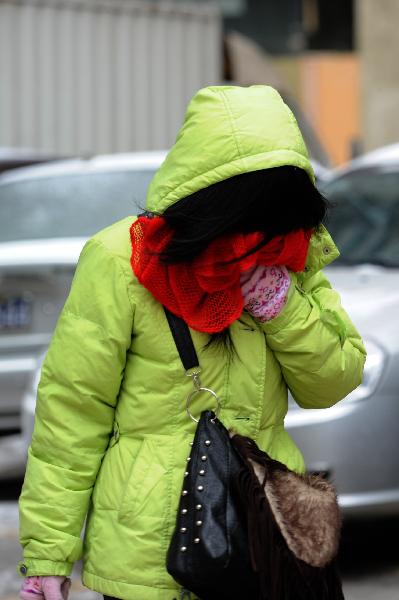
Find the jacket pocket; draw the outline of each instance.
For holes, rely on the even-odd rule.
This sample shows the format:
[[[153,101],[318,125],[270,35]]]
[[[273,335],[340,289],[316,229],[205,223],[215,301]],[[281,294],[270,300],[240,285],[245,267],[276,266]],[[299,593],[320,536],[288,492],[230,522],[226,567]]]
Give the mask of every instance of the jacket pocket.
[[[167,436],[145,436],[132,464],[122,497],[118,513],[118,521],[127,525],[131,525],[142,519],[162,520],[165,506],[165,502],[169,492],[169,483],[168,470],[171,463],[171,448]]]

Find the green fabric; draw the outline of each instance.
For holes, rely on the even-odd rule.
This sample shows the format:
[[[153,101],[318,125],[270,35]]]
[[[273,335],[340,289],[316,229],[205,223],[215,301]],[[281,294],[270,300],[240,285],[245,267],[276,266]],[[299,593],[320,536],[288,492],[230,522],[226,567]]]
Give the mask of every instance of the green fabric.
[[[62,312],[44,363],[39,387],[35,426],[20,503],[20,538],[25,551],[20,567],[28,575],[70,574],[74,561],[84,557],[83,583],[98,592],[128,600],[172,600],[178,597],[178,587],[165,570],[165,557],[176,516],[184,469],[196,425],[185,414],[184,400],[193,387],[183,370],[161,306],[131,273],[129,228],[134,218],[129,217],[98,233],[87,243],[81,255],[69,296]],[[288,384],[297,402],[305,408],[327,408],[345,396],[361,382],[365,353],[359,336],[320,269],[339,254],[324,227],[312,236],[305,272],[291,275],[292,282],[287,303],[280,315],[268,323],[260,324],[245,312],[231,327],[231,334],[239,356],[232,359],[216,348],[204,350],[208,335],[191,331],[203,371],[202,382],[220,395],[222,402],[221,418],[227,426],[255,438],[263,449],[298,472],[305,470],[302,455],[284,428]],[[160,210],[199,185],[205,185],[232,174],[234,169],[273,167],[277,156],[284,156],[283,165],[292,157],[311,174],[305,148],[291,116],[274,91],[260,85],[245,91],[235,88],[214,88],[200,92],[190,105],[188,117],[176,145],[151,186],[148,207]],[[192,407],[196,415],[209,406],[207,397],[199,397]],[[234,158],[238,139],[247,156],[245,160]],[[209,144],[197,145],[207,135],[206,121],[212,130]],[[218,119],[208,114],[208,107],[219,107]],[[220,111],[230,103],[229,119]],[[223,117],[230,128],[223,133],[221,121]],[[190,146],[190,127],[195,135]],[[80,537],[87,516],[85,534]],[[220,166],[213,165],[216,155]]]
[[[275,89],[262,85],[256,85],[248,88],[233,86],[213,86],[202,89],[194,97],[188,107],[185,120],[174,145],[150,185],[147,201],[148,210],[162,212],[169,206],[188,195],[217,182],[242,173],[286,165],[296,166],[305,170],[314,182],[314,174],[303,139],[294,116]]]

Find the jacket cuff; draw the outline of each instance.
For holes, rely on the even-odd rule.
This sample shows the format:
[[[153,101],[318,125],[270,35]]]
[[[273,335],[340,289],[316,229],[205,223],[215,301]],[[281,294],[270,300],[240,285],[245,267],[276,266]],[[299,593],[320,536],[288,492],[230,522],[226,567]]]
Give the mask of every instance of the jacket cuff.
[[[285,304],[278,315],[269,321],[261,323],[263,331],[267,334],[274,334],[281,330],[291,323],[295,317],[295,315],[298,311],[303,315],[306,311],[306,307],[310,312],[312,305],[309,300],[305,295],[303,291],[298,289],[298,284],[293,279],[287,295]]]
[[[73,563],[67,562],[57,562],[49,560],[35,559],[28,558],[18,562],[17,569],[18,574],[24,577],[37,576],[68,576],[71,574],[73,567]]]

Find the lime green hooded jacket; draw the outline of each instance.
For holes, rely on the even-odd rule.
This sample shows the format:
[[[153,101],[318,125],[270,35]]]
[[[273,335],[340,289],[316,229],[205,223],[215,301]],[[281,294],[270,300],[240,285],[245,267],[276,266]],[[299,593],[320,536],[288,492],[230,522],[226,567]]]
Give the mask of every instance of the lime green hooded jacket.
[[[179,587],[165,571],[165,556],[174,526],[185,465],[196,425],[185,415],[184,402],[193,385],[183,370],[161,306],[131,273],[129,228],[135,217],[128,217],[93,236],[82,251],[68,299],[61,314],[43,366],[38,393],[35,426],[20,503],[20,537],[24,552],[19,568],[24,575],[70,575],[75,560],[84,559],[83,581],[89,588],[125,600],[172,600],[179,597]],[[261,324],[245,312],[229,328],[239,357],[232,358],[216,348],[204,349],[208,335],[191,331],[203,372],[201,381],[220,395],[222,402],[221,418],[225,425],[254,438],[265,451],[300,473],[305,469],[302,455],[284,428],[288,387],[301,408],[327,408],[342,399],[361,382],[365,353],[360,337],[341,306],[339,298],[320,269],[339,255],[326,230],[322,227],[312,236],[305,272],[291,275],[292,282],[285,307],[275,319]],[[210,87],[199,91],[189,105],[184,123],[171,151],[150,185],[146,207],[160,212],[192,192],[240,173],[292,164],[314,177],[305,146],[293,115],[274,89],[264,86],[244,87]],[[193,408],[198,413],[208,407],[208,397],[201,398]]]

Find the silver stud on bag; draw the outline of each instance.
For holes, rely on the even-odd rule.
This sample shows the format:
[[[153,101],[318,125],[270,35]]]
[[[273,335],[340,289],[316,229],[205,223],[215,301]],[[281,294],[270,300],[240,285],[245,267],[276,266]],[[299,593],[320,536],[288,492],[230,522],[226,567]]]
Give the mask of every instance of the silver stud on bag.
[[[184,477],[186,477],[190,474],[189,473],[187,470],[184,475]]]
[[[187,547],[183,546],[180,548],[181,552],[186,552],[187,551]]]
[[[182,496],[187,496],[188,495],[188,491],[187,490],[183,490],[182,492]]]
[[[205,455],[201,456],[201,460],[204,461],[208,460],[207,459],[207,457],[208,456]]]
[[[191,461],[191,457],[188,457],[186,460],[186,462],[190,462]]]
[[[204,474],[205,476],[205,469],[201,469],[199,472],[199,475],[203,476]]]
[[[200,542],[200,537],[199,539],[198,537],[194,539],[194,543],[197,544]]]
[[[193,446],[194,444],[194,442],[192,441],[188,443],[190,444],[188,445]]]
[[[197,509],[195,510],[201,510],[202,509],[202,505],[201,504],[197,504],[195,508]]]
[[[188,513],[188,509],[184,508],[181,510],[181,514],[184,515],[186,515]]]
[[[205,444],[208,448],[211,444],[211,441],[210,440],[206,440],[205,443]]]
[[[185,527],[181,527],[180,530],[181,533],[185,533],[187,532],[187,528]]]
[[[197,488],[198,491],[203,491],[204,489],[205,488],[201,485],[197,486]]]
[[[201,520],[197,520],[199,521],[196,521],[196,526],[200,527],[200,525],[201,527],[203,522]]]

